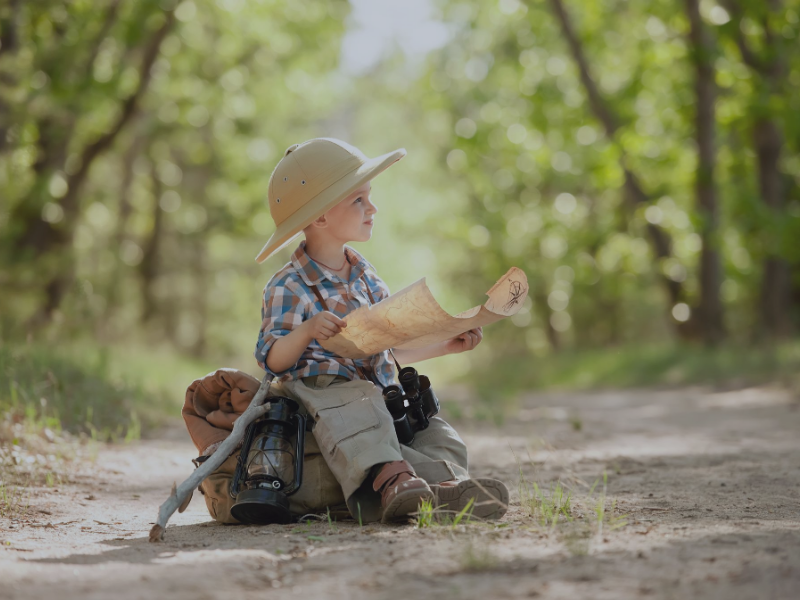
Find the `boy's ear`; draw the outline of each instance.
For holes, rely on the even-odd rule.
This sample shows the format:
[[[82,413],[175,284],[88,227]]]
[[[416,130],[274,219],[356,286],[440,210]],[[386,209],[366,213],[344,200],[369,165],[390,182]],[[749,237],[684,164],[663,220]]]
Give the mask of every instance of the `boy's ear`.
[[[309,227],[326,228],[328,223],[325,213],[319,217],[312,222]]]

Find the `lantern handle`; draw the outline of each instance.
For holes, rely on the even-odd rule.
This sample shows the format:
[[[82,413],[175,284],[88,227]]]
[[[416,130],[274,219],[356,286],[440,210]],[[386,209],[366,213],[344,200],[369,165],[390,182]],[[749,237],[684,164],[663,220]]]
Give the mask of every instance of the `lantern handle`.
[[[296,448],[295,471],[293,486],[290,490],[283,490],[287,496],[291,495],[298,491],[302,484],[303,469],[306,426],[306,417],[298,412],[293,415],[297,422],[297,432],[296,436],[297,442]]]

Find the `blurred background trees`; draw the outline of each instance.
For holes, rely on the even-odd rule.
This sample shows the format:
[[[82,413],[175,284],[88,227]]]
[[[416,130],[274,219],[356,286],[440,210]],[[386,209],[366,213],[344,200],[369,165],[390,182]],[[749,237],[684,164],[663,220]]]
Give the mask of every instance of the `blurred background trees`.
[[[431,2],[434,16],[449,36],[420,63],[411,63],[398,46],[362,73],[342,70],[340,57],[353,7],[345,0],[139,0],[6,0],[0,4],[0,344],[11,349],[26,341],[56,349],[75,343],[189,355],[258,372],[250,358],[260,320],[260,290],[291,253],[290,248],[260,267],[253,258],[273,228],[265,200],[269,174],[287,146],[312,137],[341,136],[372,156],[404,145],[410,155],[374,182],[380,212],[373,240],[361,248],[395,291],[423,276],[452,313],[474,306],[512,264],[527,271],[532,291],[520,315],[490,328],[478,351],[449,361],[451,375],[484,376],[502,362],[532,377],[541,358],[589,349],[639,348],[690,343],[742,353],[756,341],[768,348],[796,334],[800,309],[800,0],[521,0]]]
[[[798,2],[625,2],[507,1],[492,4],[449,3],[444,19],[463,22],[456,37],[435,58],[427,80],[438,101],[454,118],[451,148],[442,148],[449,168],[463,175],[464,193],[472,197],[465,216],[473,253],[464,274],[476,263],[484,269],[477,279],[487,279],[505,264],[520,263],[536,281],[530,318],[520,316],[530,350],[660,339],[700,340],[710,345],[790,337],[798,319],[800,205],[798,147]]]

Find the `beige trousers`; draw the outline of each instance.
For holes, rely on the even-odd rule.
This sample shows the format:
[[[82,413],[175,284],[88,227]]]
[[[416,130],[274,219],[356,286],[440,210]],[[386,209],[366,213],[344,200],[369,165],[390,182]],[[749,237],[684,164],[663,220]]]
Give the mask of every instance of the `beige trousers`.
[[[468,460],[466,446],[455,430],[442,419],[434,416],[428,428],[417,433],[413,442],[408,446],[399,444],[380,389],[370,382],[363,380],[350,380],[332,375],[322,375],[301,380],[273,384],[271,394],[287,396],[298,401],[314,422],[313,434],[306,434],[303,482],[301,488],[289,497],[292,514],[301,515],[346,507],[354,518],[363,522],[380,520],[380,497],[372,488],[371,470],[378,464],[407,459],[420,477],[431,483],[468,478]],[[220,522],[236,523],[230,512],[233,502],[228,489],[236,466],[237,452],[200,485],[211,516]]]

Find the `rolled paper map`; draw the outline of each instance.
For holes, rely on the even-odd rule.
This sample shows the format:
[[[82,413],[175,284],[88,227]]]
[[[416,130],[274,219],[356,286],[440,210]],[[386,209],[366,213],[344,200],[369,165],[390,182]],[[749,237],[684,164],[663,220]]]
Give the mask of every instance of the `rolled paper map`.
[[[512,267],[487,293],[489,300],[485,303],[453,316],[449,315],[433,297],[423,278],[372,306],[359,308],[345,317],[347,327],[338,334],[320,343],[325,349],[345,358],[364,358],[391,348],[412,349],[422,347],[452,338],[472,329],[484,326],[516,314],[521,308],[529,288],[526,275],[520,268]]]

